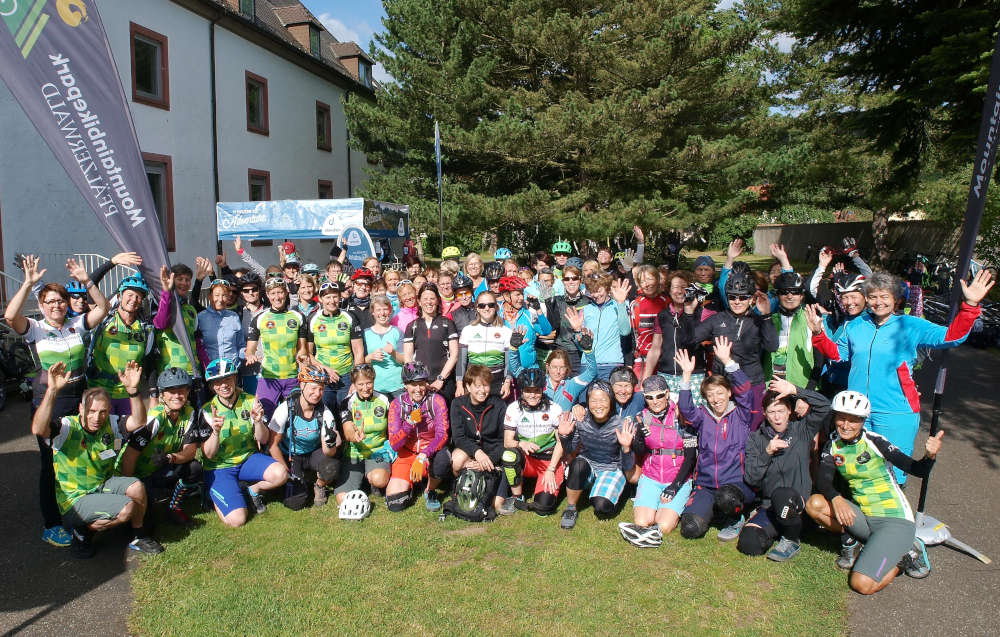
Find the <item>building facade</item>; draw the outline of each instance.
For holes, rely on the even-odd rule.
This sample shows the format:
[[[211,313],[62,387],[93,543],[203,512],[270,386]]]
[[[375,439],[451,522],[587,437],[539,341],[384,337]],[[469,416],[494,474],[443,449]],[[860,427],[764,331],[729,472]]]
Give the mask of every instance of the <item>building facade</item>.
[[[297,0],[97,0],[146,164],[147,172],[172,261],[193,264],[194,257],[216,254],[215,202],[269,199],[347,198],[362,184],[368,166],[362,153],[348,149],[343,99],[374,99],[370,59],[354,44],[337,42]],[[11,272],[15,253],[50,255],[45,264],[55,281],[63,275],[61,256],[76,253],[113,254],[119,250],[6,88],[0,85],[0,214],[0,270]],[[252,249],[263,264],[276,261],[273,246],[261,245]],[[235,253],[227,246],[231,264]]]

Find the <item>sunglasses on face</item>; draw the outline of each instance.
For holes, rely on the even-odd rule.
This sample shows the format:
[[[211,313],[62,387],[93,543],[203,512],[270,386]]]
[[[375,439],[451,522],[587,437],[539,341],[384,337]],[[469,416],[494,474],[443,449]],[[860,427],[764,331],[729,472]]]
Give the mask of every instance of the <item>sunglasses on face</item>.
[[[784,296],[798,296],[803,295],[803,292],[795,290],[780,290],[777,295]]]
[[[495,303],[477,303],[477,308],[482,309],[488,309],[495,308],[497,307],[497,303],[493,302]]]
[[[459,291],[455,293],[455,297],[458,299],[472,298],[472,293],[468,291]]]
[[[86,294],[78,293],[74,293],[69,295],[71,299],[75,299],[79,300],[84,299],[88,296]]]
[[[565,281],[579,281],[581,277],[575,276],[563,276],[562,280]]]
[[[748,301],[752,298],[751,297],[750,295],[733,295],[729,297],[729,299],[735,301]]]
[[[667,391],[654,394],[644,394],[644,398],[647,400],[660,400],[666,397],[668,395]]]
[[[259,288],[253,287],[249,287],[241,289],[241,292],[245,294],[252,293],[259,293]]]

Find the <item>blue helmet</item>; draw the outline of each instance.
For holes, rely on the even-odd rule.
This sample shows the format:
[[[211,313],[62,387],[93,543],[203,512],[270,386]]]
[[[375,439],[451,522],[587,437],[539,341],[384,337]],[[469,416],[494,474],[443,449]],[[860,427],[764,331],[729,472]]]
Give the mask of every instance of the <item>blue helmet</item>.
[[[205,371],[205,381],[211,381],[236,375],[239,370],[239,361],[226,358],[217,358],[207,365]]]
[[[131,275],[122,280],[118,288],[118,294],[130,289],[140,293],[144,296],[149,295],[149,289],[139,272],[135,274]]]
[[[583,266],[583,260],[579,257],[574,257],[567,258],[566,265],[569,266],[573,266],[581,270]]]
[[[65,286],[67,293],[71,295],[87,295],[87,288],[81,283],[75,279],[71,279]]]
[[[494,254],[494,260],[499,261],[508,259],[512,258],[512,254],[510,250],[506,248],[498,248]]]

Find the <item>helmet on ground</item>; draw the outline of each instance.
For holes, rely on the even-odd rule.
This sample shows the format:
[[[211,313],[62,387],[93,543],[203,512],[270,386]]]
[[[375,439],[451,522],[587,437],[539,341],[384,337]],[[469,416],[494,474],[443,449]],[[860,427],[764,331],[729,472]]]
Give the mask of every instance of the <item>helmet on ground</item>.
[[[441,256],[442,260],[452,258],[461,258],[461,253],[458,247],[452,246],[446,246],[442,251]]]
[[[297,379],[300,383],[311,382],[320,384],[325,386],[331,381],[325,369],[311,365],[309,366],[300,367],[297,375]]]
[[[726,282],[725,287],[725,292],[727,296],[740,295],[752,295],[758,290],[755,282],[751,276],[742,274],[735,274],[731,272],[729,277]]]
[[[65,286],[66,292],[71,295],[83,295],[87,294],[87,288],[81,283],[74,279],[70,279]]]
[[[519,276],[505,276],[500,279],[500,291],[501,293],[513,291],[520,291],[527,287],[527,284],[524,279]]]
[[[792,291],[804,293],[805,289],[805,285],[802,276],[795,272],[782,272],[775,281],[774,286],[777,291]]]
[[[118,293],[120,294],[126,290],[133,290],[145,296],[149,294],[149,289],[140,273],[135,274],[131,275],[122,280],[118,288]]]
[[[368,279],[373,282],[375,278],[373,273],[367,268],[362,267],[357,269],[352,273],[351,277],[351,281],[356,281],[360,279]]]
[[[510,250],[506,248],[498,248],[494,254],[494,261],[500,261],[512,258],[512,254]]]
[[[558,241],[554,243],[551,250],[553,254],[570,254],[572,251],[572,247],[570,243],[566,241]]]
[[[833,411],[866,418],[870,417],[871,411],[871,405],[869,400],[865,395],[853,390],[844,390],[835,395],[832,401],[831,408]]]
[[[456,290],[466,288],[470,289],[473,288],[473,282],[469,277],[462,273],[458,273],[453,279],[452,284],[453,290]]]
[[[189,387],[192,383],[192,376],[186,371],[177,367],[171,367],[164,370],[159,376],[157,380],[157,388],[161,390],[182,387]]]
[[[526,388],[544,388],[547,383],[545,373],[539,368],[526,368],[521,371],[517,378],[518,386],[523,390]]]
[[[484,269],[484,276],[488,281],[501,279],[503,275],[503,265],[500,263],[495,261],[485,264]]]
[[[205,371],[205,381],[211,381],[236,375],[239,370],[239,364],[238,360],[226,358],[217,358],[207,365]]]
[[[834,275],[833,280],[835,290],[837,294],[842,294],[855,291],[860,293],[866,280],[865,275],[841,272]]]
[[[340,519],[347,520],[362,520],[370,514],[371,510],[371,504],[367,494],[360,490],[354,490],[346,493],[340,505],[338,514]]]
[[[320,269],[318,265],[314,263],[308,263],[303,266],[301,270],[303,274],[314,275],[320,274]]]
[[[401,372],[401,378],[403,383],[425,382],[429,380],[429,373],[425,365],[417,360],[403,365]]]

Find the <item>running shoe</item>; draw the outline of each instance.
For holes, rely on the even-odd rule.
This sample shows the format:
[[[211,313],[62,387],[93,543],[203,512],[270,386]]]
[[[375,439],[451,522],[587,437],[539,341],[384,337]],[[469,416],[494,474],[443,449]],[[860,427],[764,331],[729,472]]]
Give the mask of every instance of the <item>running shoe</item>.
[[[800,543],[781,536],[777,545],[770,550],[766,555],[767,559],[778,562],[782,562],[787,561],[795,557],[800,551]]]
[[[511,515],[515,513],[517,509],[515,507],[515,497],[508,497],[503,500],[497,512],[502,515]]]
[[[529,511],[533,509],[532,504],[526,500],[524,495],[522,495],[514,498],[513,506],[520,511]]]
[[[247,490],[248,494],[257,514],[261,514],[267,511],[267,507],[262,494],[258,494],[249,488]]]
[[[96,549],[91,541],[90,533],[84,532],[74,529],[72,532],[71,546],[70,550],[74,558],[81,559],[88,559],[93,557],[96,553]]]
[[[745,523],[745,519],[743,515],[741,515],[731,523],[719,531],[717,538],[722,542],[729,542],[737,539]]]
[[[560,527],[565,530],[570,530],[574,528],[578,517],[578,510],[574,507],[565,510],[561,518]]]
[[[642,548],[654,548],[662,544],[662,534],[657,524],[647,527],[642,527],[633,523],[622,522],[618,524],[619,531],[624,539],[635,546]]]
[[[920,539],[916,539],[909,552],[903,555],[900,563],[905,574],[911,578],[920,579],[926,578],[930,574],[931,568],[925,545]]]
[[[314,484],[314,506],[318,507],[326,505],[328,501],[328,496],[326,486],[322,486],[318,484]]]
[[[426,509],[431,512],[437,512],[441,507],[441,503],[438,495],[435,490],[427,490],[424,494]]]
[[[158,542],[156,540],[149,537],[136,537],[128,546],[130,550],[132,550],[146,554],[158,554],[164,552],[164,547]]]
[[[72,542],[72,536],[63,526],[54,526],[43,530],[42,539],[51,545],[62,548],[71,546]]]
[[[853,540],[848,543],[842,543],[839,557],[836,561],[836,567],[841,570],[848,571],[852,569],[860,551],[860,542]]]

